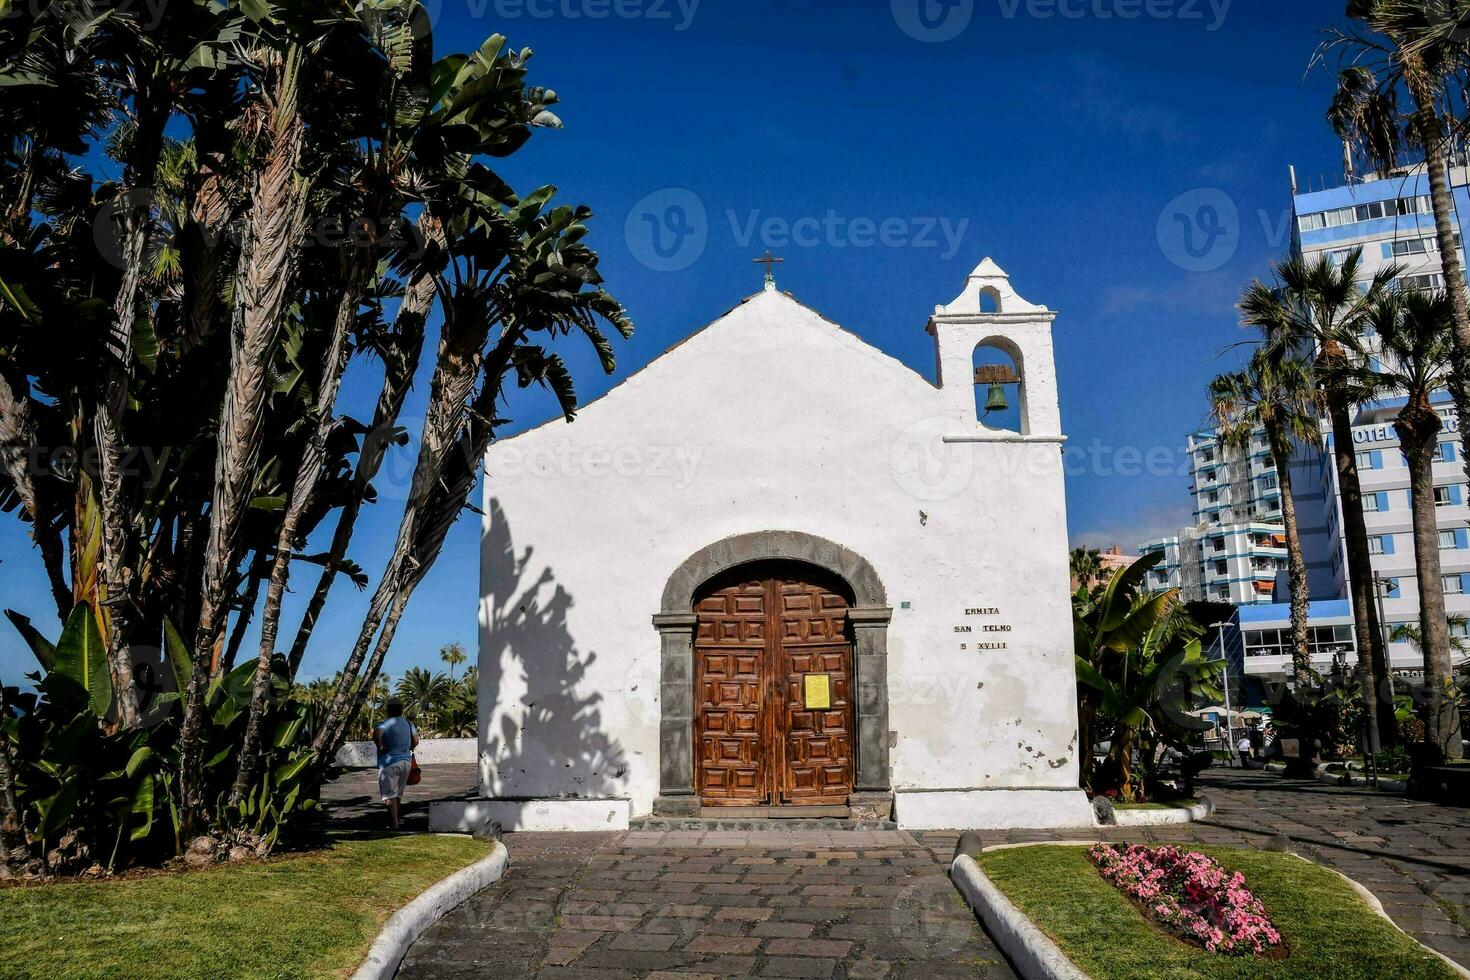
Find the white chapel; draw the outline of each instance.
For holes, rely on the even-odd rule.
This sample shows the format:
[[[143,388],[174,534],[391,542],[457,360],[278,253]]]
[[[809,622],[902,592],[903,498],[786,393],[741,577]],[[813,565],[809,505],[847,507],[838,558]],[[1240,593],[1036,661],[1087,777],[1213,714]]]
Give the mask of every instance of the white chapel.
[[[432,822],[445,828],[494,818],[508,830],[619,829],[652,821],[795,816],[893,822],[911,829],[1091,826],[1093,814],[1078,784],[1079,754],[1059,407],[1052,344],[1053,312],[1021,299],[999,266],[987,258],[972,272],[959,295],[927,319],[938,359],[934,382],[773,287],[752,296],[583,408],[573,425],[555,421],[494,444],[487,455],[479,620],[479,799],[437,804]],[[1018,410],[1009,428],[987,425],[985,407],[997,392]],[[979,351],[1000,352],[1003,365],[976,365]]]

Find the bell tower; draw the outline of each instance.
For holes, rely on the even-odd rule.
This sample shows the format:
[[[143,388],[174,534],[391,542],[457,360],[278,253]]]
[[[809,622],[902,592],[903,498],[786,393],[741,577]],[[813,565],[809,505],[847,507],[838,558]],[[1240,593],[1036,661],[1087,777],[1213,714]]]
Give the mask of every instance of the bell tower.
[[[975,428],[975,441],[1059,441],[1062,437],[1056,382],[1051,326],[1057,314],[1027,301],[1013,290],[1008,275],[988,256],[970,273],[963,291],[949,304],[937,306],[926,328],[936,342],[938,381],[947,409],[957,419]],[[999,406],[1001,398],[1019,407],[1019,431],[989,426],[977,409],[976,384],[986,387],[981,394],[989,404]],[[1011,370],[994,364],[976,368],[976,352],[984,348],[996,349],[1010,359]]]

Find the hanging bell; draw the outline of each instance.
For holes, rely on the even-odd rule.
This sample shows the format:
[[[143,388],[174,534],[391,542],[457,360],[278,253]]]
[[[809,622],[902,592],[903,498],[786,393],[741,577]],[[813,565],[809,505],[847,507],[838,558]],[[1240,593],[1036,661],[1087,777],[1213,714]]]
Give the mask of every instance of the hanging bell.
[[[1009,407],[1003,384],[997,382],[990,385],[985,410],[986,414],[1007,411]]]

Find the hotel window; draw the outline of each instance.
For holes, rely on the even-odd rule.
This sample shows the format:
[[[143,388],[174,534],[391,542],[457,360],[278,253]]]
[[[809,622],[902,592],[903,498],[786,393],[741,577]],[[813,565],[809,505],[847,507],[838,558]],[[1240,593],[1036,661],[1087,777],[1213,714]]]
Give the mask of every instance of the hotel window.
[[[1444,594],[1449,595],[1456,595],[1463,594],[1463,581],[1460,575],[1450,575],[1442,577],[1442,586]]]
[[[1358,468],[1363,471],[1374,470],[1382,468],[1382,455],[1381,451],[1365,451],[1356,453],[1356,460]]]
[[[1220,575],[1224,575],[1228,574],[1228,564],[1224,561],[1217,561],[1214,566],[1215,574]]]
[[[1402,277],[1395,281],[1403,288],[1412,291],[1424,291],[1442,289],[1444,280],[1440,273],[1427,273]]]
[[[1212,539],[1211,543],[1212,551],[1217,553],[1225,551],[1226,545],[1223,537],[1222,537]]]
[[[1424,239],[1414,239],[1406,241],[1397,241],[1392,243],[1392,255],[1396,257],[1427,254],[1429,250],[1428,241]]]
[[[1462,501],[1462,494],[1460,486],[1443,486],[1434,488],[1435,507],[1446,507],[1459,505]]]
[[[1470,622],[1464,621],[1452,621],[1449,624],[1449,636],[1460,638],[1470,637]]]
[[[1268,475],[1261,478],[1261,485],[1263,490],[1270,490],[1275,489],[1279,486],[1278,477],[1275,475]]]
[[[1363,510],[1370,513],[1383,511],[1387,509],[1386,493],[1380,492],[1365,494],[1362,498]]]
[[[1455,531],[1451,530],[1440,530],[1438,533],[1438,545],[1441,550],[1452,550],[1458,548]]]
[[[1386,553],[1385,548],[1385,540],[1383,536],[1370,536],[1368,539],[1368,548],[1370,555],[1382,555]]]
[[[1218,491],[1211,491],[1208,495],[1208,502],[1212,504],[1217,503],[1219,499],[1219,495]]]

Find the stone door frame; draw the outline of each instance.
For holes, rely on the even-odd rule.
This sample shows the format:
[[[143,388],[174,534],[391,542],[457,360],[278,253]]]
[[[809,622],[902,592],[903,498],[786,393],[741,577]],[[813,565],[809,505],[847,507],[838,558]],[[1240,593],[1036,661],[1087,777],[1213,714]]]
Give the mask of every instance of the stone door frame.
[[[834,542],[801,532],[765,531],[733,536],[701,549],[682,563],[666,583],[659,612],[651,618],[661,638],[659,795],[653,803],[656,816],[697,816],[702,804],[694,789],[694,737],[695,707],[693,647],[695,625],[694,596],[699,588],[719,574],[741,565],[768,560],[796,561],[820,567],[843,579],[854,595],[847,617],[853,633],[854,670],[857,687],[855,727],[856,766],[851,804],[855,815],[888,820],[892,803],[888,734],[887,631],[892,615],[883,585],[872,566],[864,558]]]

